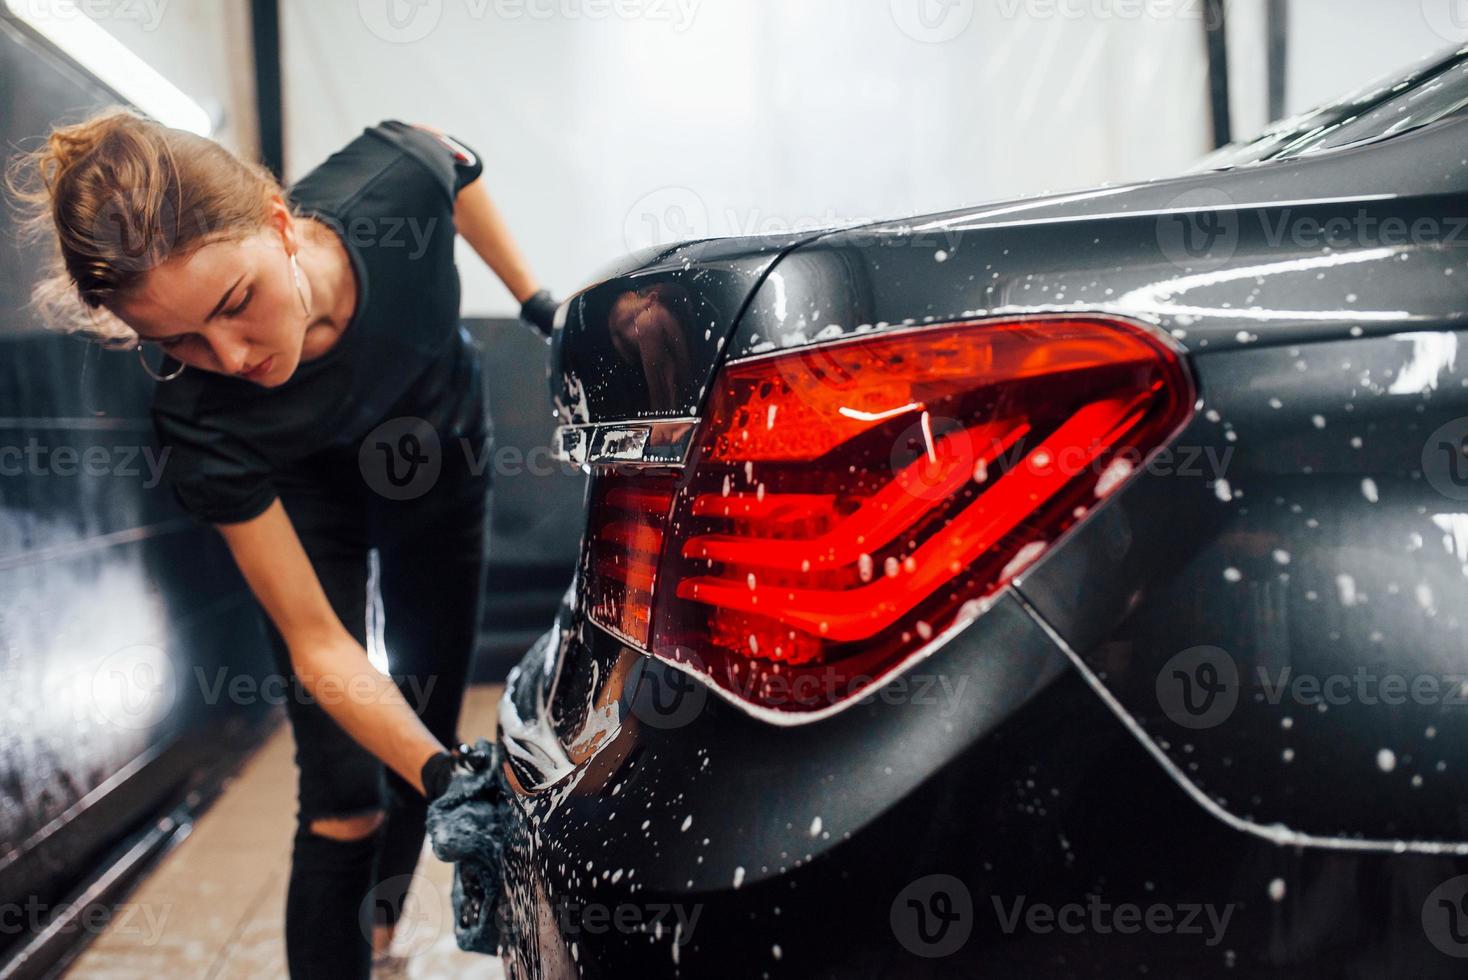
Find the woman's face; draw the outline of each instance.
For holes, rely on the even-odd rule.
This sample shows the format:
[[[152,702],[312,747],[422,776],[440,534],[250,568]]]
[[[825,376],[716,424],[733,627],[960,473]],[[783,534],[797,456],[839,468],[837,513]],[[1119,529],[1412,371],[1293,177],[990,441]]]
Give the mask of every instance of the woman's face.
[[[150,270],[133,290],[111,309],[145,341],[154,342],[169,355],[192,368],[236,376],[267,388],[283,384],[298,368],[308,321],[289,261],[298,243],[290,216],[273,213],[270,221],[258,232],[243,239],[208,243],[187,255],[174,257]],[[303,278],[302,287],[309,303],[309,285]]]

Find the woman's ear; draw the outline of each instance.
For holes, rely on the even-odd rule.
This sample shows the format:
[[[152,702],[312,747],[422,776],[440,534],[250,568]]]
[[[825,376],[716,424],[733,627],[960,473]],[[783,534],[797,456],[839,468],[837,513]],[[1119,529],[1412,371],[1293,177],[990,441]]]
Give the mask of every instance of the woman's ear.
[[[294,216],[281,194],[273,194],[267,206],[266,226],[280,235],[284,243],[287,253],[293,255],[297,252],[301,244]]]

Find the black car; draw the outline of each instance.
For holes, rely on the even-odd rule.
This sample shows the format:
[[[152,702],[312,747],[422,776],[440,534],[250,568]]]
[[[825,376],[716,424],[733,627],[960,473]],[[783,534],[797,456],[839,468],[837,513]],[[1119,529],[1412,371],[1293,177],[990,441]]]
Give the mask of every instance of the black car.
[[[552,360],[561,452],[591,472],[580,567],[555,624],[512,673],[501,707],[504,872],[465,861],[458,886],[461,942],[498,933],[512,977],[1443,977],[1468,975],[1468,680],[1468,358],[1458,356],[1468,299],[1468,48],[1226,150],[1185,176],[802,236],[698,242],[642,252],[560,310]]]

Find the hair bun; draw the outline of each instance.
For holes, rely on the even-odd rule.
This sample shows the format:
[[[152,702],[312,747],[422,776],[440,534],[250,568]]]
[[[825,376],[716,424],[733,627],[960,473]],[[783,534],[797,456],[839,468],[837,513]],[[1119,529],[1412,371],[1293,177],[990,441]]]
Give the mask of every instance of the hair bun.
[[[38,167],[48,186],[53,187],[72,168],[112,134],[130,121],[145,122],[127,109],[116,109],[72,125],[56,127],[52,130],[45,146],[39,152]]]

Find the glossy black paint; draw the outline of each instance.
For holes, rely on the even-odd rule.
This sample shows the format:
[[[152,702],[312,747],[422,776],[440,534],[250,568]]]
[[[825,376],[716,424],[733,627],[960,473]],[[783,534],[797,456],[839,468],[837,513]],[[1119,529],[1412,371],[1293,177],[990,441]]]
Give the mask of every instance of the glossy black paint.
[[[586,777],[602,792],[579,792],[520,826],[507,870],[515,912],[514,945],[504,951],[509,975],[553,978],[646,976],[814,978],[1117,977],[1147,967],[1146,975],[1176,977],[1457,977],[1462,967],[1429,944],[1420,924],[1423,902],[1440,883],[1468,871],[1463,858],[1285,849],[1230,830],[1194,806],[1071,671],[1035,695],[946,766],[818,852],[771,779],[785,779],[783,759],[747,763],[749,774],[710,762],[710,772],[679,770],[706,757],[735,762],[738,739],[689,746],[690,733],[589,766]],[[973,909],[969,936],[951,956],[926,960],[904,947],[892,928],[893,903],[910,884],[941,873],[962,880]],[[1014,913],[1039,905],[1086,908],[1090,902],[1177,909],[1171,932],[1005,928]],[[726,780],[735,784],[718,795],[756,793],[769,815],[755,826],[715,815],[718,830],[681,829],[680,814]],[[716,861],[723,869],[757,849],[759,832],[792,857],[784,870],[741,884],[678,881],[681,861],[692,876]],[[666,912],[664,931],[612,928],[614,910],[630,906],[645,924],[663,908],[680,906],[693,927],[674,961],[676,913]],[[828,814],[881,775],[823,784],[820,803]],[[666,869],[655,884],[601,875],[631,867]],[[636,769],[650,773],[607,799],[607,787]],[[1279,901],[1269,894],[1274,880],[1288,883]],[[639,820],[653,820],[645,838]]]
[[[1459,338],[1452,332],[1265,348],[1196,358],[1206,411],[1174,444],[1172,462],[1161,461],[1024,579],[1021,591],[1096,672],[1188,777],[1226,811],[1266,828],[1278,824],[1316,835],[1450,842],[1468,840],[1462,801],[1468,797],[1468,774],[1453,759],[1468,736],[1468,645],[1462,600],[1467,583],[1460,545],[1463,502],[1446,497],[1422,474],[1434,431],[1468,415],[1467,365],[1433,362],[1435,390],[1391,393],[1393,381],[1420,364],[1424,337]],[[1203,644],[1226,650],[1241,676],[1237,707],[1220,724],[1194,731],[1167,716],[1156,693],[1160,675],[1170,658]],[[1378,762],[1382,750],[1392,753],[1389,771]]]
[[[721,357],[726,340],[753,289],[781,255],[801,241],[796,235],[756,239],[699,241],[641,251],[610,272],[605,280],[570,298],[563,311],[564,321],[553,337],[551,389],[559,418],[566,424],[633,419],[683,418],[695,415]]]
[[[1468,885],[1462,754],[1468,667],[1462,610],[1468,594],[1468,372],[1456,360],[1468,303],[1468,121],[1455,115],[1385,140],[1257,166],[1019,202],[829,234],[765,263],[757,248],[737,285],[686,269],[687,282],[717,282],[723,310],[743,305],[722,348],[730,359],[866,333],[1020,313],[1107,313],[1145,324],[1177,345],[1199,386],[1198,412],[1184,431],[1012,585],[993,609],[906,675],[973,679],[952,718],[907,694],[798,727],[770,726],[587,623],[570,592],[557,627],[524,659],[507,692],[501,738],[522,823],[507,880],[512,976],[828,976],[1460,976],[1468,941],[1446,925]],[[1195,932],[1003,925],[1018,899],[1058,906],[1097,901],[1230,910],[1216,943]],[[929,873],[958,877],[972,902],[971,936],[951,955],[926,959],[901,940],[904,895]],[[1178,708],[1173,687],[1209,679],[1177,656],[1214,647],[1236,671],[1232,708],[1204,719]],[[662,903],[702,909],[686,945],[667,932],[591,928],[588,907]],[[601,357],[592,422],[646,416],[638,364]],[[705,344],[678,371],[676,410],[692,414],[722,355]],[[1365,673],[1377,687],[1321,709],[1290,681]],[[558,349],[572,381],[592,370],[579,345],[610,330],[593,316],[566,330]],[[1385,702],[1384,674],[1407,682],[1407,698]],[[625,294],[636,275],[593,288],[599,297]],[[1438,684],[1431,698],[1410,693],[1422,678]]]

